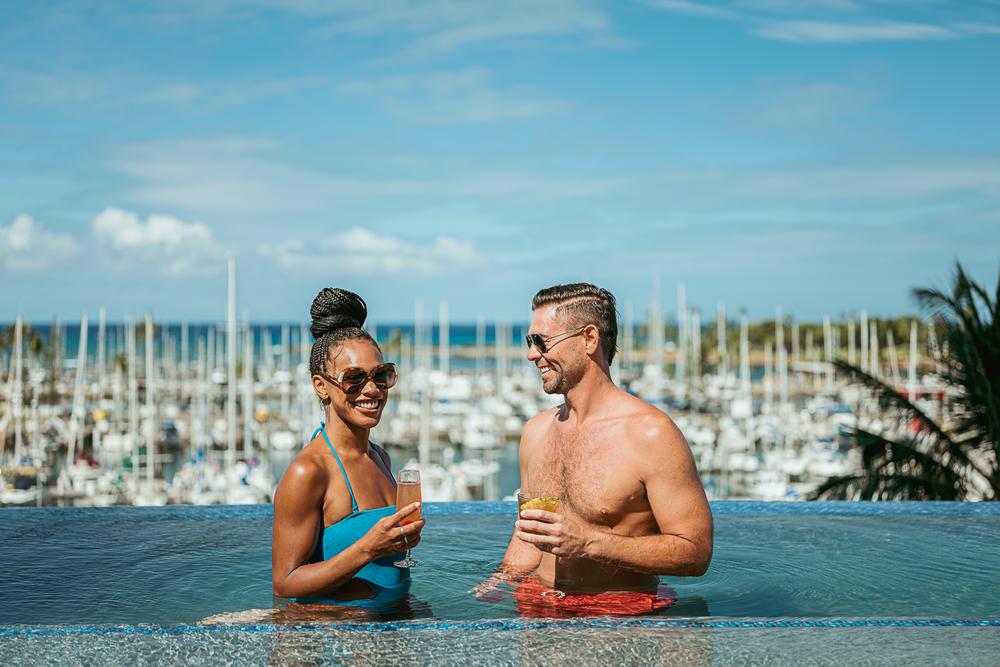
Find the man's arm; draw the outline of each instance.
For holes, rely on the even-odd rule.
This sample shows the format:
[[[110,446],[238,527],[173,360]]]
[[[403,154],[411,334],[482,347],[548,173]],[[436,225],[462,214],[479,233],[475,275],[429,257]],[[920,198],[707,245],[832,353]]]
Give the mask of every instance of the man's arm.
[[[542,553],[538,548],[519,539],[516,530],[511,538],[502,561],[497,571],[493,573],[486,579],[475,586],[471,592],[481,599],[487,599],[501,582],[515,579],[533,572],[540,565]],[[533,444],[533,434],[536,417],[525,424],[519,446],[518,452],[521,487],[525,487],[526,474]]]
[[[519,539],[516,530],[511,539],[500,567],[500,572],[511,575],[531,573],[540,565],[542,552],[538,548]]]
[[[666,417],[657,418],[654,426],[640,433],[639,444],[645,452],[641,467],[647,471],[643,477],[648,499],[660,532],[656,535],[633,537],[617,535],[608,531],[586,527],[562,515],[538,510],[525,510],[515,536],[561,557],[590,559],[644,573],[658,575],[699,576],[705,573],[711,560],[713,545],[713,527],[711,513],[689,448],[681,433]]]
[[[538,548],[519,539],[516,530],[512,536],[501,565],[501,571],[524,573],[534,571],[541,562],[542,553]],[[520,479],[520,485],[522,489],[527,487],[527,482],[530,478],[529,473],[531,466],[531,460],[537,448],[541,420],[545,418],[546,411],[529,420],[524,426],[518,452]]]
[[[601,531],[596,531],[587,550],[587,557],[600,561],[620,565],[639,572],[659,575],[702,576],[710,564],[713,548],[713,524],[710,509],[689,448],[681,433],[671,423],[665,434],[667,442],[651,448],[657,453],[644,480],[648,498],[660,531],[659,535],[624,537]]]

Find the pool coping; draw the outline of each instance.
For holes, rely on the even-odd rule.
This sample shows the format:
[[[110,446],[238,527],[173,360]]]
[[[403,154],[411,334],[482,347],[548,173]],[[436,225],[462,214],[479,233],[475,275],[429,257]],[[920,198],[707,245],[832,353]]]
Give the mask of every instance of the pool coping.
[[[865,516],[903,515],[922,516],[968,515],[977,516],[1000,516],[1000,502],[900,501],[727,501],[712,501],[710,505],[714,515],[746,514],[767,514]],[[273,515],[273,506],[269,504],[253,505],[171,505],[160,507],[113,506],[95,508],[59,507],[27,508],[0,508],[0,517],[16,512],[24,514],[57,513],[62,517],[111,513],[135,513],[147,518],[181,516],[189,519],[250,518],[270,519]],[[479,515],[514,514],[516,505],[513,501],[473,501],[469,502],[424,502],[424,510],[428,516],[453,515]]]
[[[351,632],[411,632],[444,631],[504,632],[543,629],[570,629],[593,628],[616,629],[803,629],[914,628],[1000,628],[1000,618],[730,618],[630,618],[596,617],[573,619],[492,619],[476,621],[450,621],[440,620],[369,622],[349,622],[286,624],[150,625],[36,626],[0,626],[0,639],[108,635],[144,635],[165,636],[236,633],[308,633]]]

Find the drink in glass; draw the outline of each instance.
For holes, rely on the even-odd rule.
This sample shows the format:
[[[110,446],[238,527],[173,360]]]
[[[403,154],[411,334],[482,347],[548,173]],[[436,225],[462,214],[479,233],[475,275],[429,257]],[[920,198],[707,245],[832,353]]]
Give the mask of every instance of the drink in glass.
[[[554,512],[558,511],[559,498],[551,493],[538,493],[521,490],[517,495],[519,516],[522,511],[532,509]],[[540,593],[541,596],[560,599],[565,597],[565,592],[554,589],[549,589]],[[526,529],[525,532],[533,532]]]
[[[520,490],[517,495],[519,512],[529,509],[537,509],[552,512],[557,512],[559,499],[551,494],[530,494]]]
[[[421,491],[419,471],[414,469],[405,469],[398,472],[396,506],[397,510],[415,502],[421,501]],[[411,558],[410,549],[407,549],[405,557],[393,564],[398,567],[411,567],[418,566],[419,562]],[[404,526],[422,519],[422,508],[418,508],[416,512],[400,520],[400,526]]]

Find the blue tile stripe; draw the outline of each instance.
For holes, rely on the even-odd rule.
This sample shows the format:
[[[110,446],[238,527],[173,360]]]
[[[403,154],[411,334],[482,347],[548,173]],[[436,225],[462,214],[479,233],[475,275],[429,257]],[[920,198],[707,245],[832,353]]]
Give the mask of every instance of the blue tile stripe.
[[[805,502],[715,501],[710,504],[714,515],[747,514],[832,515],[845,516],[891,516],[904,515],[927,516],[1000,516],[1000,502],[885,502],[837,501]],[[150,508],[129,507],[85,508],[0,508],[0,525],[6,520],[55,516],[62,520],[78,518],[93,519],[100,516],[127,516],[131,519],[151,521],[186,519],[191,520],[209,520],[229,518],[261,519],[270,520],[273,515],[273,505],[215,506],[186,506],[182,505]],[[477,501],[458,503],[425,503],[424,510],[428,515],[473,515],[514,514],[516,503],[499,501]]]
[[[137,625],[111,626],[14,626],[0,627],[0,639],[79,636],[122,636],[129,635],[168,636],[235,633],[284,633],[375,632],[469,631],[507,632],[551,628],[582,628],[711,629],[802,629],[901,628],[1000,628],[1000,618],[953,618],[933,619],[911,618],[863,618],[859,619],[811,618],[738,619],[672,618],[668,619],[646,618],[636,619],[590,618],[569,620],[543,619],[499,619],[476,621],[421,621],[307,624],[287,625],[265,624],[204,626],[183,625],[169,626]]]

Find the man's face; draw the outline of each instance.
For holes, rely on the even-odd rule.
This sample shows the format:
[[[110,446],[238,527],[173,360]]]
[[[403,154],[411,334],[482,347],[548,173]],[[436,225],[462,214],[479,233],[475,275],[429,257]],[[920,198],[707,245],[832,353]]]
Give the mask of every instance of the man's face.
[[[541,307],[533,311],[529,335],[538,334],[546,341],[544,353],[535,344],[528,348],[527,357],[541,372],[543,391],[549,394],[564,394],[578,379],[583,354],[579,347],[582,339],[577,335],[571,335],[576,329],[573,324],[560,317],[557,313],[558,304]]]

